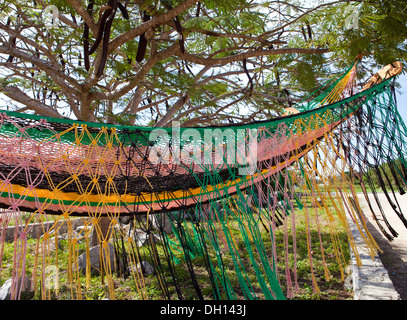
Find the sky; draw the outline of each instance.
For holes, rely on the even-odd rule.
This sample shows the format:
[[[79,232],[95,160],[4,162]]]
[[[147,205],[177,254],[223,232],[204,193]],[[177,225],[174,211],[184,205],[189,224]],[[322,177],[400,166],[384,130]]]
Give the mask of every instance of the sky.
[[[401,89],[396,89],[397,107],[400,114],[406,124],[407,124],[407,74],[400,75],[398,80],[401,85]]]

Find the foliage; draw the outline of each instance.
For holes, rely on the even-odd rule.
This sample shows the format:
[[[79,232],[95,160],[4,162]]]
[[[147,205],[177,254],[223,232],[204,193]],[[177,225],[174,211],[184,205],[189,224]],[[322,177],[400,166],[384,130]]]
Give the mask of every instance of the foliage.
[[[402,165],[400,158],[395,160],[387,162],[377,166],[369,169],[363,177],[363,181],[366,186],[372,185],[375,189],[381,188],[381,184],[385,187],[390,187],[397,192],[403,189],[400,187],[404,185],[404,181],[400,181],[400,177],[405,177],[403,169],[404,162]]]

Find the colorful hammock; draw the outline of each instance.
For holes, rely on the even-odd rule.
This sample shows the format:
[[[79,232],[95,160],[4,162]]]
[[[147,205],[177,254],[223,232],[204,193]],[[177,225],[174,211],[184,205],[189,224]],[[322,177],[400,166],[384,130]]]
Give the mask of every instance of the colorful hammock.
[[[339,263],[342,279],[346,263],[342,249],[338,244],[338,226],[346,230],[352,248],[358,258],[357,248],[349,229],[348,218],[356,224],[373,258],[378,248],[367,229],[354,184],[358,183],[369,202],[369,190],[377,199],[373,175],[377,176],[381,187],[397,215],[407,224],[395,197],[395,189],[403,194],[407,179],[406,148],[406,128],[397,111],[394,89],[394,77],[383,77],[356,93],[356,64],[322,88],[323,92],[311,101],[298,104],[283,117],[244,125],[192,128],[152,128],[120,126],[50,118],[4,111],[0,115],[0,206],[1,272],[12,269],[12,298],[19,299],[23,288],[21,277],[28,275],[34,288],[44,300],[54,297],[63,285],[69,288],[72,299],[83,299],[93,284],[92,271],[95,267],[109,288],[110,298],[115,298],[115,285],[120,277],[131,278],[137,299],[151,299],[148,277],[155,277],[163,299],[276,299],[292,298],[299,287],[296,262],[296,225],[298,220],[305,220],[307,245],[313,289],[318,292],[318,285],[313,272],[313,250],[320,251],[326,279],[330,278],[320,234],[316,241],[311,236],[311,227],[329,226],[334,253],[333,258]],[[398,235],[386,219],[386,212],[372,212],[382,232],[390,239]],[[58,258],[62,253],[57,249],[61,241],[67,241],[69,267],[61,271]],[[154,275],[146,276],[143,269],[133,268],[147,261],[154,266]],[[99,247],[100,266],[96,268],[91,257],[93,246]],[[277,265],[279,260],[284,260],[284,295]],[[13,255],[7,257],[5,248],[8,243],[12,229]],[[278,246],[275,235],[283,231],[283,248]],[[84,226],[82,234],[74,232],[78,221]],[[140,245],[140,233],[134,230],[142,231],[146,237],[144,247]],[[67,239],[56,236],[65,227]],[[384,163],[390,167],[392,178],[383,169]],[[130,219],[133,231],[122,222]],[[264,239],[261,230],[268,231],[268,239]],[[79,265],[79,259],[85,260],[86,268]],[[178,265],[184,266],[185,275],[180,273]],[[49,272],[54,265],[57,272],[51,276]],[[29,239],[35,242],[30,248]]]

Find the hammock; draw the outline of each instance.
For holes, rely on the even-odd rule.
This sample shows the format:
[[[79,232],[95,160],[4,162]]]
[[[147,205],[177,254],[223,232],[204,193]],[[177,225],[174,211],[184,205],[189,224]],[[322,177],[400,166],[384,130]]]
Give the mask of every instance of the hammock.
[[[92,286],[92,269],[98,269],[102,283],[107,282],[111,299],[115,298],[115,282],[119,276],[131,277],[137,299],[150,299],[148,276],[133,266],[144,264],[146,260],[153,265],[158,286],[164,299],[203,299],[209,295],[213,299],[282,299],[293,297],[299,288],[296,261],[296,225],[298,220],[305,220],[307,247],[314,291],[319,292],[313,268],[313,248],[320,251],[326,279],[330,279],[322,244],[320,228],[325,225],[329,227],[334,251],[333,256],[340,266],[342,279],[346,262],[343,251],[338,245],[338,228],[345,228],[350,244],[358,258],[357,248],[350,233],[347,216],[357,225],[373,258],[378,248],[367,229],[354,184],[360,184],[366,199],[371,202],[368,190],[378,202],[373,176],[377,176],[380,186],[396,213],[407,227],[407,223],[395,197],[396,190],[403,194],[407,179],[405,153],[406,127],[397,111],[394,90],[394,75],[401,71],[401,64],[395,63],[367,84],[360,92],[356,92],[356,63],[321,89],[324,91],[310,102],[303,102],[285,111],[284,117],[243,125],[191,128],[151,128],[110,125],[36,116],[4,111],[0,115],[0,208],[2,273],[6,263],[12,271],[12,298],[19,299],[23,288],[21,277],[29,273],[33,288],[40,291],[41,299],[49,299],[59,292],[62,280],[70,289],[71,299],[83,299]],[[51,244],[58,248],[62,226],[66,226],[69,267],[53,274],[54,283],[50,285],[49,267],[58,266],[58,249],[50,249]],[[390,240],[397,235],[382,210],[375,212],[370,211],[385,236]],[[13,259],[5,262],[5,249],[9,229],[13,229]],[[99,248],[100,265],[96,267],[90,256],[93,247]],[[285,265],[283,291],[278,266],[280,259]],[[313,241],[310,231],[314,223],[319,231],[319,240]],[[277,246],[276,235],[279,231],[284,234],[282,248]],[[79,236],[74,229],[78,220],[85,227]],[[179,272],[181,264],[193,291],[186,288],[185,276]],[[140,234],[134,230],[142,231],[146,238],[144,246],[140,246]],[[133,227],[133,231],[122,222],[127,218]],[[391,168],[391,178],[383,168],[385,164]],[[34,239],[35,245],[29,248],[28,239]],[[79,266],[80,259],[85,260],[85,267]],[[266,230],[269,238],[262,237],[262,231]],[[294,255],[294,263],[290,262],[290,255]]]

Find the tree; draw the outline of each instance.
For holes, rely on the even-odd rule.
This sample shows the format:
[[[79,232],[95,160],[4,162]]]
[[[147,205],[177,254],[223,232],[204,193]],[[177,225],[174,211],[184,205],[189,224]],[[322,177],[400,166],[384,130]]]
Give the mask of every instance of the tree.
[[[4,0],[0,6],[0,91],[7,97],[8,109],[54,117],[66,117],[89,121],[156,126],[169,126],[174,119],[191,126],[236,122],[242,123],[277,116],[283,106],[299,101],[340,70],[351,63],[359,52],[370,53],[371,63],[388,63],[394,60],[406,61],[406,4],[401,0],[346,1],[348,0],[314,1],[190,0],[86,0],[38,0],[23,2],[15,0]]]

